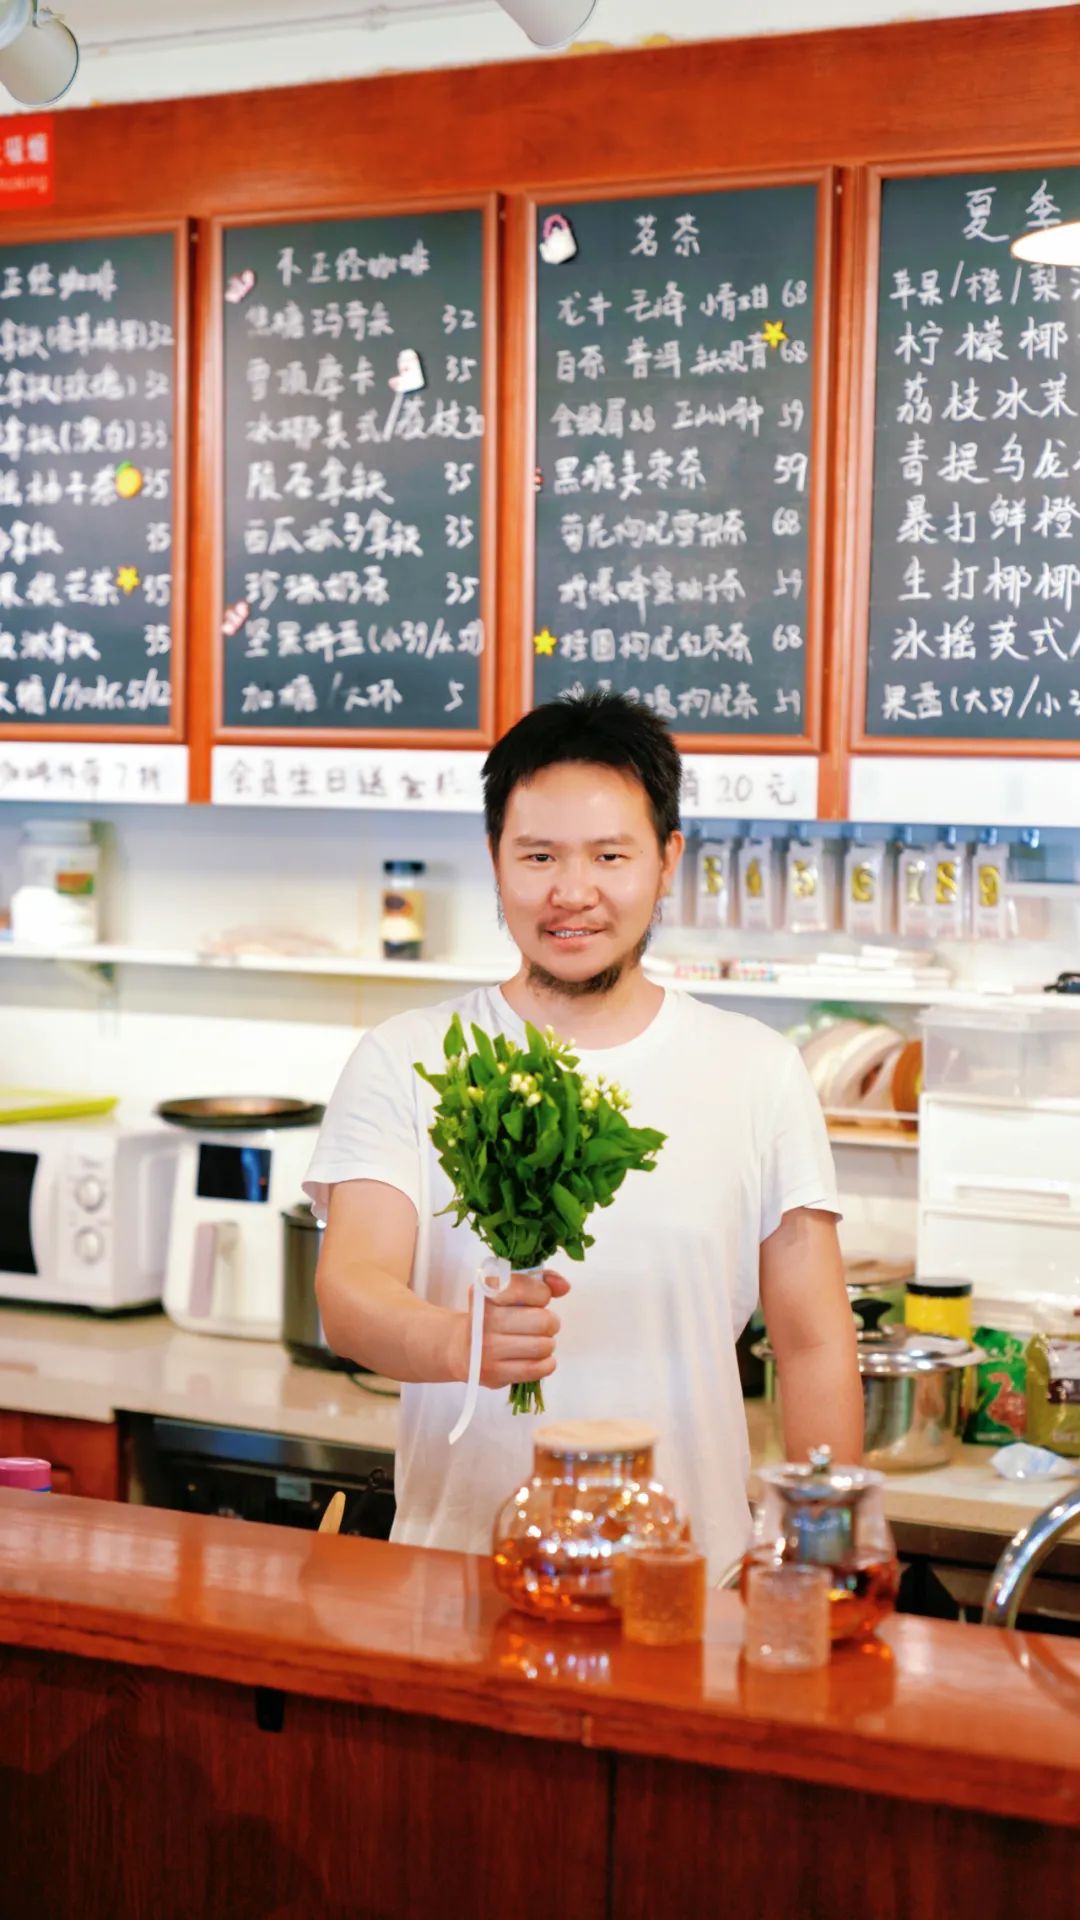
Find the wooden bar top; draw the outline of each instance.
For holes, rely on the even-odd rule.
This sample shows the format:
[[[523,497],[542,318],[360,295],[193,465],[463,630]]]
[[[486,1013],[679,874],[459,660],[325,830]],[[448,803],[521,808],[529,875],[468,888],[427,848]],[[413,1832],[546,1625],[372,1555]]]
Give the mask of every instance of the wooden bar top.
[[[485,1559],[148,1508],[3,1490],[0,1494],[0,1645],[36,1648],[455,1721],[580,1745],[854,1788],[912,1801],[984,1810],[1064,1826],[1080,1827],[1080,1643],[898,1616],[864,1649],[839,1650],[823,1672],[782,1678],[747,1669],[740,1656],[742,1607],[733,1593],[710,1594],[705,1644],[666,1651],[635,1647],[610,1628],[550,1627],[507,1610]]]

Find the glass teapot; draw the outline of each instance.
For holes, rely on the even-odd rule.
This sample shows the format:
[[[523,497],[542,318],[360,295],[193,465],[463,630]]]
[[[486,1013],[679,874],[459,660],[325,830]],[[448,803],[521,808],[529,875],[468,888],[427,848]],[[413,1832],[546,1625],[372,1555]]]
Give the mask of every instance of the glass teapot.
[[[832,1641],[864,1639],[894,1610],[899,1582],[899,1565],[881,1494],[883,1475],[864,1467],[833,1466],[829,1447],[811,1448],[807,1464],[786,1463],[761,1469],[762,1494],[756,1513],[752,1543],[743,1563],[743,1591],[748,1567],[755,1564],[775,1565],[789,1561],[827,1566],[831,1574],[830,1629]]]
[[[493,1542],[495,1584],[515,1608],[551,1620],[609,1622],[619,1619],[619,1581],[623,1554],[630,1545],[667,1545],[685,1536],[683,1524],[673,1499],[652,1479],[656,1431],[635,1420],[598,1420],[550,1424],[535,1431],[533,1476],[508,1499],[496,1518]]]

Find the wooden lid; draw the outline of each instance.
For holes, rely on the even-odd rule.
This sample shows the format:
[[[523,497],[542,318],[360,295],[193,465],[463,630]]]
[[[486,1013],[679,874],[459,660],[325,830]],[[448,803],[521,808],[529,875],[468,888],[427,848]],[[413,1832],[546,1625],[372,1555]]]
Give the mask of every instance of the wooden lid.
[[[659,1437],[656,1429],[641,1421],[596,1419],[554,1423],[538,1428],[534,1434],[534,1444],[548,1452],[590,1457],[639,1452],[655,1446]]]

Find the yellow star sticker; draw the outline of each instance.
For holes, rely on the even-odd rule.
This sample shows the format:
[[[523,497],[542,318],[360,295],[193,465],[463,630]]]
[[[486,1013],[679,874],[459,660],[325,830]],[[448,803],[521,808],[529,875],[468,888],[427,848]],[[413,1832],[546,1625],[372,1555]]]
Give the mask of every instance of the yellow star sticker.
[[[122,566],[117,570],[116,579],[117,585],[125,594],[129,594],[137,588],[140,583],[140,574],[135,566]]]
[[[765,343],[769,346],[775,348],[787,339],[783,321],[770,321],[764,323],[763,332]]]
[[[533,644],[537,655],[550,656],[555,650],[557,643],[556,636],[546,627],[535,635]]]

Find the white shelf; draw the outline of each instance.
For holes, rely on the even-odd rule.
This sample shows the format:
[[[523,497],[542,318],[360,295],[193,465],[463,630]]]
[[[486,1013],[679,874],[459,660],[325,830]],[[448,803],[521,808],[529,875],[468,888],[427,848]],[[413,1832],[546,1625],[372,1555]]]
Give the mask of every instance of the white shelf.
[[[488,984],[506,977],[512,969],[512,955],[469,961],[449,959],[410,962],[343,954],[302,957],[266,954],[223,957],[194,950],[131,946],[115,942],[76,948],[47,948],[0,941],[0,961],[27,964],[55,963],[90,968],[123,966],[206,971],[224,973],[259,973],[366,980],[460,984]],[[849,973],[834,978],[809,971],[774,980],[708,979],[677,976],[667,961],[645,962],[646,970],[665,984],[705,998],[849,1002],[873,1006],[929,1006],[982,1007],[990,1000],[1011,1005],[1074,1006],[1070,996],[928,985],[892,984],[886,974],[853,979]]]
[[[839,978],[815,977],[805,974],[778,980],[698,979],[677,976],[667,970],[656,969],[656,977],[676,987],[703,996],[721,998],[754,998],[814,1002],[847,1003],[884,1007],[903,1006],[946,1006],[979,1008],[991,1001],[1009,1005],[1046,1004],[1069,998],[1041,993],[937,986],[892,985],[886,976],[870,976],[854,982],[849,975]]]
[[[146,948],[108,943],[58,949],[0,942],[0,960],[27,963],[53,962],[92,967],[120,965],[180,969],[198,969],[225,973],[252,972],[331,977],[461,983],[479,983],[497,980],[507,973],[507,962],[494,959],[471,964],[453,961],[397,961],[351,955],[294,956],[266,954],[223,956],[182,949]]]

